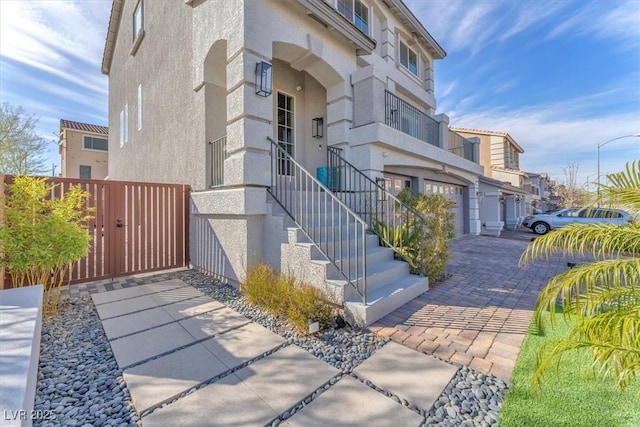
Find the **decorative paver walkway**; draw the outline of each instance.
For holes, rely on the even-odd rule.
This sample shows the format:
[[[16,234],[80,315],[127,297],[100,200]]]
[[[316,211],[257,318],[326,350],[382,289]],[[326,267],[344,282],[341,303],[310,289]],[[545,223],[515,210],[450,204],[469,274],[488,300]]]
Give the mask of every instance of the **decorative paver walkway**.
[[[181,281],[168,275],[165,280],[154,283],[138,282],[112,290],[96,288],[92,297],[133,402],[145,426],[269,425],[276,420],[283,420],[282,425],[306,426],[311,425],[419,425],[425,420],[421,412],[428,411],[458,370],[454,366],[391,342],[380,349],[351,373],[343,372]],[[373,385],[406,401],[404,405],[376,390]]]
[[[567,260],[558,257],[542,262],[536,262],[524,268],[518,266],[519,259],[533,234],[529,232],[506,232],[506,238],[466,235],[451,241],[452,257],[447,266],[450,277],[417,298],[383,318],[370,327],[372,331],[418,351],[435,356],[445,361],[468,366],[485,373],[490,373],[505,381],[510,379],[522,342],[529,326],[537,296],[542,288],[552,276],[566,269]]]

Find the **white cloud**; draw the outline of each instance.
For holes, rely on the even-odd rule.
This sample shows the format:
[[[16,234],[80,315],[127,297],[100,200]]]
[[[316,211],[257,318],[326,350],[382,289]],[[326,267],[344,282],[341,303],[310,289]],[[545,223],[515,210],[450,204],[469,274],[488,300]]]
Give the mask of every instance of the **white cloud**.
[[[580,8],[576,10],[572,17],[554,27],[547,35],[547,39],[553,39],[569,33],[581,36],[591,36],[603,39],[615,39],[617,43],[615,47],[626,49],[637,49],[640,45],[640,1],[621,1],[603,2],[597,1],[581,4]]]

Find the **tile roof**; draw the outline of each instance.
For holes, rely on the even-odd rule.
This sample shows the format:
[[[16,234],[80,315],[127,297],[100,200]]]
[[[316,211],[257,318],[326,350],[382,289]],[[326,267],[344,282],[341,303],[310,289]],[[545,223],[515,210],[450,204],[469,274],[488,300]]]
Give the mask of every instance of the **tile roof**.
[[[108,127],[84,123],[61,119],[60,122],[60,129],[64,128],[69,129],[95,133],[106,135],[108,135]]]

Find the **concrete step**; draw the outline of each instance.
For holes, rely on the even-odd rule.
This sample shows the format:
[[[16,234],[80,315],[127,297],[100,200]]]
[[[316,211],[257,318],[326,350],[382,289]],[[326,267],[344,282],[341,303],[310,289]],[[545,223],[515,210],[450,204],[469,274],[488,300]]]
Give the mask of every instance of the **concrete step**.
[[[366,279],[367,292],[370,293],[380,288],[385,286],[389,283],[402,280],[410,274],[408,262],[394,260],[389,260],[382,262],[374,263],[371,265],[367,263],[367,281]],[[328,280],[344,280],[343,276],[338,273],[327,277]],[[351,275],[355,277],[356,271],[355,263],[353,263],[350,270]],[[357,282],[359,288],[362,287],[362,281],[360,278]],[[339,261],[337,265],[341,265]]]
[[[409,275],[401,279],[393,281],[379,288],[372,291],[368,289],[367,296],[367,305],[362,304],[362,299],[351,286],[345,288],[345,294],[346,300],[344,305],[346,318],[350,323],[362,326],[370,325],[384,316],[388,314],[425,292],[429,289],[428,278],[414,275]]]

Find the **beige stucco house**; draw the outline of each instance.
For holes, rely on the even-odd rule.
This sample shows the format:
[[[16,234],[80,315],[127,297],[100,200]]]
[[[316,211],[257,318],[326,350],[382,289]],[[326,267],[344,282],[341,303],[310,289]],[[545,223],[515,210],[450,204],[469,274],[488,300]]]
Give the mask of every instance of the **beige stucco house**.
[[[68,178],[93,179],[105,179],[108,174],[108,127],[60,119],[59,150],[61,165],[61,177]]]
[[[453,131],[466,138],[478,138],[480,142],[480,163],[484,168],[484,176],[480,178],[480,216],[482,224],[483,233],[499,235],[503,228],[514,229],[519,227],[530,206],[530,196],[524,185],[526,173],[520,170],[520,155],[524,153],[523,149],[509,133],[501,131],[483,130],[455,127]]]
[[[394,259],[392,249],[379,247],[375,229],[408,220],[413,214],[395,202],[394,195],[405,187],[414,192],[439,192],[457,201],[457,232],[478,234],[481,229],[478,202],[480,166],[477,139],[466,139],[449,130],[448,117],[435,114],[434,62],[445,57],[445,52],[401,0],[190,0],[184,1],[114,0],[101,70],[109,76],[109,178],[116,179],[187,183],[192,186],[191,261],[194,267],[233,283],[242,279],[248,268],[262,261],[326,290],[341,304],[354,322],[368,324],[428,289],[427,278],[410,273],[406,262]]]

